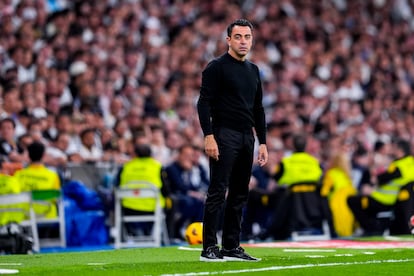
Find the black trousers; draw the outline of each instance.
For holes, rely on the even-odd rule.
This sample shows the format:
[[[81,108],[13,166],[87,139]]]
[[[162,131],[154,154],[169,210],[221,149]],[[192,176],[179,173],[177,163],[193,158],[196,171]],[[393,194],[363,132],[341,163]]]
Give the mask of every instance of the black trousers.
[[[383,230],[380,221],[376,218],[377,213],[391,210],[392,206],[382,204],[370,197],[361,195],[357,195],[348,197],[347,202],[349,207],[357,220],[362,228],[366,234],[382,234]]]
[[[204,209],[203,226],[203,245],[204,249],[217,245],[217,232],[221,224],[223,225],[222,242],[222,246],[226,249],[232,249],[238,247],[240,243],[240,238],[242,214],[243,209],[247,201],[249,191],[248,186],[251,174],[253,161],[254,145],[254,138],[252,130],[241,132],[226,128],[220,128],[215,131],[214,135],[218,145],[219,151],[219,160],[210,159],[210,184]]]

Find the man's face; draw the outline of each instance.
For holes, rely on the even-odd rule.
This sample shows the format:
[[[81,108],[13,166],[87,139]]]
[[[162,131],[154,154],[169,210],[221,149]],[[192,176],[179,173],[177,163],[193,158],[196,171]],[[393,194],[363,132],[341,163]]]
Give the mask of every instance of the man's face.
[[[4,139],[8,141],[12,141],[14,139],[15,129],[12,123],[10,122],[6,122],[6,121],[2,123],[0,127],[0,136]]]
[[[191,147],[187,147],[182,150],[178,157],[178,160],[181,166],[184,170],[191,170],[191,169],[193,166],[193,161],[194,151]]]
[[[227,41],[229,48],[229,54],[238,59],[243,60],[250,50],[252,45],[252,42],[253,38],[251,29],[247,26],[240,26],[236,25],[235,27],[234,25],[231,35],[231,37],[227,37]]]

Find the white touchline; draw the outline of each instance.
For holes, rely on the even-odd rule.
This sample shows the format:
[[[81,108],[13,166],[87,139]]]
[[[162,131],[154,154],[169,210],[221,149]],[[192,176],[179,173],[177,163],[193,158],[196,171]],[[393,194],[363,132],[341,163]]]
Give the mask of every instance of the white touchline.
[[[337,266],[360,265],[371,264],[392,263],[414,262],[414,259],[398,259],[396,260],[375,260],[363,262],[345,262],[341,263],[337,262],[333,263],[317,264],[306,264],[302,265],[282,266],[277,266],[258,268],[251,269],[235,270],[222,271],[208,272],[192,272],[180,274],[163,274],[160,276],[186,276],[209,275],[226,274],[249,273],[256,272],[271,271],[291,269],[297,269],[313,267],[324,267]]]
[[[13,269],[0,269],[0,274],[15,274],[19,273],[19,270]]]
[[[394,241],[413,241],[413,238],[411,237],[406,237],[408,238],[403,237],[393,236],[385,236],[384,238],[385,240]]]
[[[337,250],[333,249],[285,249],[282,251],[287,252],[334,252]]]
[[[21,263],[0,263],[0,266],[20,266],[23,264]]]
[[[179,245],[178,250],[182,250],[195,251],[202,251],[202,248],[193,248],[181,246],[180,247]]]

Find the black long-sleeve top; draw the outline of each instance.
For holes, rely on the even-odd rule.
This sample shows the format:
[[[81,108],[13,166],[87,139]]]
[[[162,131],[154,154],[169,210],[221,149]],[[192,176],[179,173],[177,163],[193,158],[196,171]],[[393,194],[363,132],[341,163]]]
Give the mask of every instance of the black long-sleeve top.
[[[260,144],[266,144],[266,130],[265,115],[262,103],[263,94],[261,81],[258,67],[248,60],[242,61],[236,60],[230,54],[226,53],[221,56],[211,61],[206,67],[202,73],[202,82],[197,106],[201,127],[205,136],[213,133],[213,128],[218,127],[226,127],[235,130],[242,131],[246,131],[254,127]]]

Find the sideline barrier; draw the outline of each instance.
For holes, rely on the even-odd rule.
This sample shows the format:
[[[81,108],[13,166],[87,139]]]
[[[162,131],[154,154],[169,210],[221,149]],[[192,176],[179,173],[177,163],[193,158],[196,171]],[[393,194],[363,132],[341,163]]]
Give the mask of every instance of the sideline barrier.
[[[99,162],[97,163],[83,163],[81,164],[69,163],[63,171],[63,175],[66,180],[77,180],[83,183],[88,187],[92,189],[97,190],[99,187],[112,188],[112,180],[115,176],[117,172],[121,165],[108,162]]]

